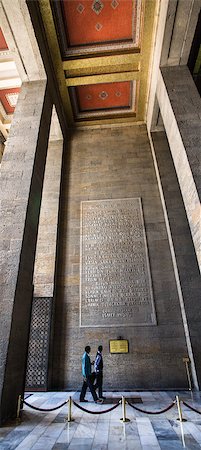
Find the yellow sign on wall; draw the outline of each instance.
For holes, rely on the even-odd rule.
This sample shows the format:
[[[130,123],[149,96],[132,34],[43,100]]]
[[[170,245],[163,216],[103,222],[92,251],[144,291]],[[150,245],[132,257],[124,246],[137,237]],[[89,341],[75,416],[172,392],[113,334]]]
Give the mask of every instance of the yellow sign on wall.
[[[110,353],[128,353],[128,340],[120,339],[118,340],[110,340],[110,344],[109,342],[110,348]]]

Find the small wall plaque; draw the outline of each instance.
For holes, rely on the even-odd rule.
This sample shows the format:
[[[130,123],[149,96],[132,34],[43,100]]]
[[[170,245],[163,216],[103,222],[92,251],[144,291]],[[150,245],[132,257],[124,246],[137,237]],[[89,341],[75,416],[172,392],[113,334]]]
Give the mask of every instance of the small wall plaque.
[[[128,340],[120,339],[118,340],[110,340],[109,345],[110,349],[110,353],[128,353]]]

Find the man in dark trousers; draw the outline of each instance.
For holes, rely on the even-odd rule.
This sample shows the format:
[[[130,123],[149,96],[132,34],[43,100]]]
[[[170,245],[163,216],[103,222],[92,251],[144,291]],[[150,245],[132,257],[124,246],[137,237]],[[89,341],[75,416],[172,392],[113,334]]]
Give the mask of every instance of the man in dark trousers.
[[[103,363],[102,352],[103,348],[102,345],[100,345],[97,352],[94,365],[94,369],[96,376],[96,383],[94,387],[96,389],[98,389],[99,400],[100,399],[104,400],[105,398],[102,393],[103,377]]]
[[[85,346],[85,351],[82,357],[82,370],[83,380],[83,384],[80,396],[80,402],[88,402],[85,398],[87,388],[88,386],[95,402],[98,403],[102,403],[102,400],[99,400],[96,394],[93,384],[92,376],[91,371],[91,365],[92,365],[89,354],[91,349],[90,346]]]

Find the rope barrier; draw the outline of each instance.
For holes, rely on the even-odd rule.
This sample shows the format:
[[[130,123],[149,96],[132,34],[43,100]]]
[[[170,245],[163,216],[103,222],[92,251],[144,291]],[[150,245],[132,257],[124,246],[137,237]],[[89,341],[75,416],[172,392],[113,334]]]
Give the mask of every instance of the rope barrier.
[[[47,409],[35,407],[36,406],[31,405],[24,400],[23,402],[24,404],[32,409],[39,411],[46,412],[50,412],[58,409],[62,407],[69,402],[67,401],[69,400],[67,400],[60,405],[53,408]]]
[[[183,406],[184,405],[193,411],[199,414],[201,414],[201,411],[197,410],[193,407],[184,401],[181,402],[183,402]]]
[[[137,411],[146,414],[158,415],[166,412],[175,406],[176,400],[175,400],[169,405],[165,408],[159,411],[151,411],[142,409],[136,406],[135,406],[127,400],[125,398],[125,403],[126,403],[131,407]],[[121,402],[122,404],[122,400],[121,400],[112,407],[102,411],[93,411],[86,409],[85,408],[81,406],[72,399],[71,400],[71,401],[76,407],[84,412],[91,414],[103,414],[108,413],[112,411],[118,407]],[[34,410],[44,412],[49,412],[54,411],[62,407],[68,403],[70,399],[66,400],[61,404],[53,408],[46,409],[37,407],[30,404],[24,400],[23,401],[24,404]],[[183,405],[195,412],[201,415],[201,411],[198,410],[184,401],[182,401]],[[18,411],[17,417],[19,416],[19,412]],[[21,397],[19,396],[20,400],[18,401],[21,401]],[[70,412],[70,416],[71,418],[71,414]]]
[[[158,411],[150,411],[144,410],[135,406],[127,400],[128,405],[132,407],[134,409],[140,412],[147,414],[161,414],[168,411],[169,410],[175,405],[175,401],[173,402],[167,407],[162,410]]]
[[[101,411],[94,411],[88,410],[79,405],[73,400],[72,400],[75,406],[81,410],[88,413],[93,414],[102,414],[107,413],[117,408],[121,402],[121,400],[116,404],[112,407],[108,409]]]

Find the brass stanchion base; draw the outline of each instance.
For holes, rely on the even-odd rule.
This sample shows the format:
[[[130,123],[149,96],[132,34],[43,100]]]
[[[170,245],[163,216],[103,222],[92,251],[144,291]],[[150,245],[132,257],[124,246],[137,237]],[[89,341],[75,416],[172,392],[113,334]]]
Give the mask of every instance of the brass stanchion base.
[[[19,424],[21,421],[21,407],[23,404],[22,400],[22,396],[20,395],[18,396],[17,405],[17,413],[16,417],[15,421],[16,419],[16,424]]]
[[[121,421],[125,423],[126,422],[130,422],[130,419],[127,418],[123,419],[125,418],[120,418],[120,422]]]
[[[15,419],[15,421],[16,425],[20,425],[22,421],[23,420],[19,417]]]
[[[68,407],[68,414],[64,420],[64,421],[69,423],[74,421],[74,418],[73,420],[71,413],[72,415],[72,402],[73,404],[72,400],[71,395],[67,401]]]

